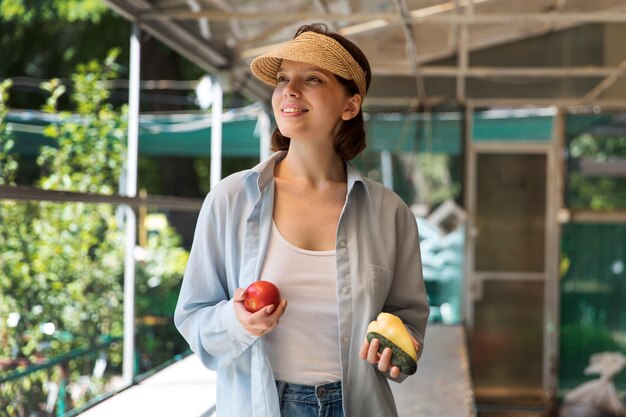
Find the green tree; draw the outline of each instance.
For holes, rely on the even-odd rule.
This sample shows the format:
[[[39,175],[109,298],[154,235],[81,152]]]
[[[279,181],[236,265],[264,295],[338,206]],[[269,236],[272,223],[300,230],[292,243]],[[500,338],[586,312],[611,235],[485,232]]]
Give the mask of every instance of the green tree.
[[[128,65],[130,28],[131,24],[113,11],[101,0],[0,0],[0,50],[7,53],[0,53],[0,82],[5,78],[14,78],[14,84],[9,104],[13,108],[31,109],[40,107],[47,95],[33,84],[38,79],[59,78],[70,92],[74,87],[69,80],[77,64],[105,55],[112,47],[121,49],[118,60],[122,69],[120,78],[125,78]],[[205,180],[199,177],[193,166],[204,163],[202,158],[149,157],[144,155],[140,160],[142,171],[139,179],[150,194],[175,195],[200,198],[206,193],[199,189]],[[141,78],[149,80],[199,79],[205,72],[146,33],[142,33],[140,39],[142,51]],[[141,111],[173,111],[197,108],[189,98],[193,95],[188,91],[171,90],[147,91],[142,92]],[[194,213],[174,213],[169,214],[169,220],[185,237],[185,245],[190,246],[195,220]],[[31,184],[38,175],[37,166],[33,160],[23,157],[15,180],[21,184]],[[127,93],[124,87],[114,90],[109,100],[114,103],[126,103]],[[57,103],[59,109],[74,110],[68,94],[62,94]],[[241,102],[240,95],[231,95],[224,102]],[[224,172],[228,171],[229,161],[225,161]]]
[[[0,200],[0,341],[0,358],[18,361],[34,362],[64,354],[76,348],[93,345],[102,336],[122,336],[122,322],[123,232],[117,207],[109,204],[38,202],[21,202]],[[44,133],[55,141],[55,146],[42,149],[38,162],[44,174],[37,185],[44,189],[109,194],[116,193],[122,170],[127,121],[125,108],[116,109],[109,102],[109,93],[102,82],[117,77],[116,58],[120,50],[114,50],[102,64],[95,61],[79,66],[72,78],[73,89],[70,98],[76,111],[72,113],[59,113],[60,121],[45,128]],[[170,291],[178,285],[187,259],[187,253],[180,249],[177,235],[168,227],[151,236],[144,260],[138,264],[138,297],[142,300],[140,312],[146,315],[158,302],[150,299],[164,289]],[[46,382],[59,380],[61,371],[55,369],[49,372],[32,374],[16,382],[4,384],[0,393],[0,416],[28,415],[38,410],[40,404],[45,402]],[[3,82],[0,92],[0,176],[3,183],[11,183],[11,178],[17,167],[17,161],[10,152],[11,134],[4,120],[10,82]],[[63,84],[54,79],[41,85],[49,96],[44,111],[58,112],[58,99],[66,93]],[[69,363],[70,381],[82,374],[89,373],[93,363],[84,358]],[[120,366],[119,345],[109,357],[109,370]],[[163,355],[173,355],[171,347],[163,350]],[[171,310],[157,312],[164,315],[172,314]],[[76,406],[89,398],[78,399]]]
[[[569,172],[568,185],[568,204],[572,209],[607,211],[626,209],[626,179],[622,177],[611,177],[591,176],[574,169]],[[574,162],[585,159],[590,161],[601,162],[626,159],[626,136],[599,136],[586,133],[573,139],[569,144],[571,157]]]
[[[1,201],[0,210],[0,273],[3,278],[0,304],[8,314],[20,318],[10,327],[4,325],[1,336],[8,342],[0,347],[0,356],[17,359],[22,358],[32,362],[66,353],[75,348],[91,345],[102,335],[120,334],[123,254],[122,233],[116,222],[115,206],[101,204],[32,202]],[[125,130],[125,120],[122,113],[116,111],[106,101],[108,94],[100,81],[113,78],[116,53],[112,53],[103,65],[93,62],[79,67],[73,78],[75,88],[71,98],[77,109],[76,115],[61,114],[62,121],[47,127],[44,133],[55,140],[56,146],[43,149],[38,162],[45,173],[38,185],[46,189],[103,193],[114,193],[121,172]],[[14,392],[6,407],[24,411],[41,400],[32,391],[43,393],[45,378],[39,375],[27,386],[29,394],[20,395]],[[52,112],[57,110],[57,100],[64,92],[64,87],[55,79],[41,86],[51,94],[44,110]],[[53,380],[58,376],[56,371],[47,376]]]
[[[7,103],[9,95],[9,90],[12,85],[12,80],[8,79],[0,82],[0,184],[12,184],[18,167],[18,163],[14,155],[11,154],[11,150],[14,145],[14,140],[11,133],[11,130],[7,124],[2,122],[5,120],[8,110]]]
[[[106,56],[108,50],[114,47],[120,47],[125,52],[120,56],[124,59],[128,56],[127,49],[130,28],[128,22],[113,12],[100,0],[0,0],[0,50],[5,52],[0,60],[0,78],[32,77],[36,79],[49,79],[54,77],[69,78],[78,64],[99,57]],[[38,108],[44,96],[41,91],[37,91],[27,80],[16,80],[11,99],[11,106],[15,108]],[[63,108],[69,108],[69,100],[64,100],[60,103]]]

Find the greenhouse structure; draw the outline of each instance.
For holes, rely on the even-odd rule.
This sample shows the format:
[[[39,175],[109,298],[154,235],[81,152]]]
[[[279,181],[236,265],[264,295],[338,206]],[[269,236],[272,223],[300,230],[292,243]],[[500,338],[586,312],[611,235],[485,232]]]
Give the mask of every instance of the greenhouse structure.
[[[104,0],[132,25],[127,136],[120,189],[111,193],[74,192],[23,185],[0,185],[2,204],[88,204],[110,206],[122,225],[125,245],[117,261],[123,271],[123,325],[94,344],[61,357],[0,368],[0,384],[17,384],[28,376],[57,369],[67,377],[78,359],[87,379],[115,372],[114,378],[82,403],[68,399],[80,383],[71,377],[56,379],[56,392],[46,391],[48,416],[110,415],[147,401],[171,414],[155,397],[180,396],[179,416],[215,415],[214,375],[200,366],[173,331],[171,300],[148,314],[136,298],[149,238],[175,219],[176,212],[195,217],[204,199],[164,195],[146,195],[136,188],[141,158],[191,158],[208,161],[207,190],[229,173],[230,166],[252,165],[270,156],[269,142],[274,123],[269,104],[271,89],[250,76],[249,61],[272,46],[288,41],[300,24],[321,20],[362,46],[372,65],[372,85],[364,106],[369,146],[353,163],[365,175],[394,190],[413,210],[420,233],[423,268],[431,310],[424,354],[414,379],[394,386],[400,417],[497,417],[569,416],[562,412],[568,393],[599,377],[586,371],[594,355],[607,352],[626,356],[626,66],[626,5],[621,0],[533,0],[520,3],[500,0],[441,1],[412,0],[402,1],[319,0],[312,2],[251,0],[235,6],[218,0]],[[193,112],[140,113],[140,33],[150,34],[206,71],[211,105]],[[45,131],[51,125],[88,123],[80,116],[10,109],[3,118],[16,143],[11,151],[27,162],[41,157],[42,149],[60,146]],[[611,379],[621,403],[626,396],[626,372],[621,367]],[[151,359],[150,353],[159,339],[173,338],[167,358]],[[223,109],[222,97],[237,90],[250,104]],[[156,390],[168,381],[187,388],[167,394]],[[193,227],[178,232],[193,235]]]

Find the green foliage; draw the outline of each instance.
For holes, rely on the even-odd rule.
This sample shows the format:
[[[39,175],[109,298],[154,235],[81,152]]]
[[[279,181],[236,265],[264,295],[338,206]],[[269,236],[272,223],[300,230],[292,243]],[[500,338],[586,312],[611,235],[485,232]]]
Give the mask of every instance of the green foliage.
[[[136,297],[135,302],[136,314],[140,319],[138,323],[138,332],[141,336],[136,339],[140,360],[138,364],[139,372],[143,372],[169,360],[175,355],[187,349],[187,345],[173,325],[172,317],[177,301],[181,279],[188,259],[188,252],[181,247],[181,238],[169,227],[162,227],[157,230],[149,230],[146,246],[138,251],[138,267],[136,273]]]
[[[588,134],[584,134],[572,140],[570,147],[570,153],[573,158],[587,157],[599,160],[607,160],[626,157],[626,137],[611,137],[595,136]]]
[[[0,60],[0,79],[6,77],[32,77],[42,79],[47,79],[55,77],[66,78],[72,74],[79,63],[86,62],[96,57],[104,57],[112,47],[121,47],[125,51],[119,56],[126,60],[131,24],[111,11],[102,0],[1,0],[0,5],[0,51],[4,51]],[[40,108],[42,95],[20,85],[15,86],[11,99],[11,106],[17,108]],[[66,99],[59,103],[62,109],[73,109]],[[127,61],[121,61],[123,66]]]
[[[569,174],[568,183],[568,204],[571,209],[603,211],[620,210],[626,209],[626,179],[618,177],[603,177],[589,176],[574,170]],[[583,158],[599,162],[620,159],[626,159],[626,136],[612,136],[608,137],[583,134],[573,139],[570,143],[570,156],[575,160]]]
[[[137,270],[137,285],[136,312],[138,316],[147,316],[152,315],[168,317],[172,315],[177,301],[180,283],[180,278],[184,273],[184,269],[188,259],[188,252],[181,247],[181,238],[169,227],[164,227],[159,230],[149,231],[146,248],[142,248]]]
[[[444,154],[430,153],[418,154],[418,166],[424,178],[427,189],[422,191],[428,198],[427,204],[435,205],[439,204],[449,199],[454,199],[460,192],[461,188],[460,183],[453,181],[451,173],[451,160],[450,156]]]
[[[80,346],[87,346],[97,341],[101,335],[111,334],[121,320],[122,308],[122,291],[121,278],[123,274],[122,233],[116,219],[116,208],[112,206],[78,203],[25,202],[0,201],[0,273],[3,290],[0,294],[1,317],[18,314],[19,321],[9,328],[3,319],[0,337],[9,342],[0,346],[0,357],[34,361],[60,355]],[[46,128],[46,134],[55,140],[57,146],[44,149],[38,162],[45,173],[39,184],[42,188],[74,191],[110,193],[116,189],[121,172],[125,125],[123,114],[106,104],[100,81],[113,74],[106,65],[94,63],[78,70],[76,77],[90,80],[76,84],[73,99],[79,111],[79,117],[64,114],[61,122]],[[42,85],[51,94],[44,110],[55,111],[58,98],[64,93],[64,88],[56,79]],[[24,399],[33,406],[42,400],[43,390],[25,390]],[[36,387],[35,380],[55,377],[47,371],[29,376],[18,383]],[[11,171],[6,164],[1,176],[10,179]],[[3,392],[0,401],[19,398]],[[11,391],[12,384],[7,384],[6,390]],[[16,407],[28,407],[20,402]]]
[[[9,21],[13,20],[30,21],[35,12],[34,8],[28,9],[26,5],[23,0],[3,0],[0,4],[0,16],[5,20]]]
[[[37,16],[47,21],[64,20],[69,22],[84,21],[89,21],[95,23],[99,22],[107,9],[106,5],[100,0],[56,0],[52,1],[30,0],[3,0],[0,4],[0,18],[7,21],[17,21],[23,23],[27,23],[32,21]]]
[[[65,354],[73,349],[92,345],[103,336],[122,336],[123,276],[124,249],[121,216],[116,206],[104,204],[41,202],[21,202],[0,200],[0,338],[0,359],[32,362]],[[70,99],[76,109],[72,114],[61,113],[60,121],[45,127],[45,134],[55,141],[56,146],[42,148],[38,163],[43,174],[37,186],[47,189],[106,194],[118,192],[125,150],[126,122],[125,109],[116,109],[108,102],[109,94],[102,82],[117,77],[115,60],[119,51],[113,51],[103,63],[93,62],[80,66],[72,77],[73,87]],[[174,310],[170,295],[175,294],[187,259],[187,252],[179,248],[179,238],[169,227],[165,226],[150,235],[143,260],[137,264],[138,310],[141,314],[171,315]],[[0,393],[0,416],[29,415],[45,403],[46,381],[59,381],[58,368],[35,373],[16,381],[4,384]],[[11,132],[0,117],[0,177],[8,184],[18,162],[10,159]],[[43,110],[50,112],[58,112],[58,101],[66,92],[62,82],[52,79],[41,86],[49,95]],[[93,367],[93,359],[79,358],[68,363],[69,381],[76,382],[81,375],[90,374]],[[108,370],[119,368],[121,357],[118,346],[108,353]],[[9,83],[4,82],[0,94],[0,116],[6,114]],[[98,393],[90,392],[71,404],[75,407]],[[161,349],[162,355],[173,356],[172,347]],[[10,326],[7,317],[19,317]]]
[[[573,209],[585,210],[604,211],[622,210],[626,209],[626,181],[622,178],[613,178],[589,177],[576,172],[570,174],[568,183],[569,187],[568,194],[568,206]]]
[[[123,145],[126,133],[126,126],[123,114],[118,114],[108,102],[109,92],[103,85],[103,81],[113,79],[116,75],[115,59],[120,50],[113,50],[102,65],[94,61],[80,66],[72,77],[74,87],[71,98],[77,110],[74,114],[61,113],[61,121],[47,126],[44,130],[45,135],[55,140],[57,147],[44,147],[38,161],[47,175],[40,182],[40,186],[45,189],[112,194],[118,189],[118,181],[122,169]],[[66,91],[57,79],[42,83],[42,89],[46,90],[50,95],[44,107],[44,111],[57,112],[57,99]]]
[[[393,190],[409,205],[418,203],[433,207],[447,200],[456,198],[459,194],[461,187],[458,177],[455,173],[458,168],[455,164],[456,160],[448,155],[435,153],[395,153],[393,157]],[[366,150],[351,162],[366,176],[378,182],[383,182],[382,174],[381,157],[378,152]]]
[[[8,79],[0,83],[0,185],[13,183],[14,178],[17,171],[18,162],[15,156],[10,153],[14,145],[14,140],[11,134],[11,129],[5,121],[8,109],[6,104],[9,96],[9,91],[12,85],[12,81]]]

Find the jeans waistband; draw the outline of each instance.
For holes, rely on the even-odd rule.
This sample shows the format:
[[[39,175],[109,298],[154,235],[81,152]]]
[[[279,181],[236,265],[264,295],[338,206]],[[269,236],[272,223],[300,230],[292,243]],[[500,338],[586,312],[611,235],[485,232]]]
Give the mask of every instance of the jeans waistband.
[[[279,397],[284,401],[296,401],[317,403],[322,404],[328,402],[334,402],[342,399],[341,381],[334,382],[312,386],[313,385],[307,385],[288,383],[284,381],[276,381]]]

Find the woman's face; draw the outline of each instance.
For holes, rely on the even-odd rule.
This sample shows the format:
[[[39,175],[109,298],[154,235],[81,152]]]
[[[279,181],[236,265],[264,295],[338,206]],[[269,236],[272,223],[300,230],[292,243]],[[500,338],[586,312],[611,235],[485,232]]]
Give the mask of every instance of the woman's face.
[[[350,96],[344,87],[332,73],[313,65],[287,60],[283,60],[277,74],[277,84],[272,97],[272,106],[279,129],[283,136],[296,140],[304,139],[311,140],[322,140],[326,141],[335,137],[339,131],[344,120],[349,120],[359,113],[361,100],[360,95]]]

